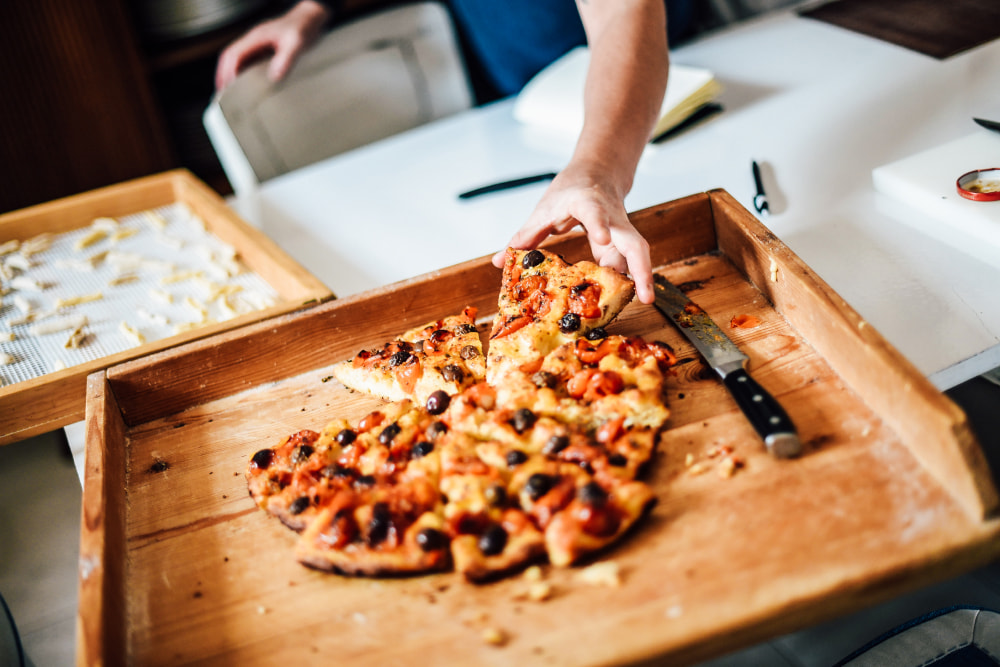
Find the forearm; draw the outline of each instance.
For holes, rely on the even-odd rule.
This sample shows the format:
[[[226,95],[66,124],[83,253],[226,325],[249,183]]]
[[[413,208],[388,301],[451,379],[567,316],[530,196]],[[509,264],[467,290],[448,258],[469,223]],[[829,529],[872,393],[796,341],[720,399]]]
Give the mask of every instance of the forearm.
[[[593,175],[612,187],[622,199],[631,187],[636,166],[659,115],[666,84],[669,65],[664,4],[661,0],[577,0],[588,38],[590,62],[584,93],[585,122],[568,168]]]

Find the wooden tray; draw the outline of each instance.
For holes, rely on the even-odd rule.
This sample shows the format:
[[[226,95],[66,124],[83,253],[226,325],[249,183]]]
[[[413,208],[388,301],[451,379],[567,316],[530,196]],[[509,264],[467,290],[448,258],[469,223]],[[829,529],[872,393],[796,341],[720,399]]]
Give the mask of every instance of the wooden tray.
[[[88,226],[97,217],[117,218],[180,202],[203,220],[208,231],[237,250],[243,263],[274,288],[280,298],[275,306],[155,341],[35,378],[0,387],[0,446],[83,420],[84,415],[87,375],[100,369],[279,314],[297,310],[304,304],[328,300],[333,296],[329,289],[290,258],[265,235],[241,220],[218,195],[186,170],[176,170],[100,189],[6,214],[0,216],[0,243],[14,239],[23,240],[45,232],[59,234]]]
[[[635,663],[658,658],[677,664],[700,660],[809,625],[986,563],[1000,552],[997,497],[990,473],[963,414],[778,240],[724,192],[715,190],[635,213],[632,219],[650,241],[657,269],[676,283],[702,281],[691,296],[725,327],[736,314],[760,318],[758,327],[730,329],[750,358],[750,371],[784,404],[806,443],[803,457],[785,462],[770,458],[724,388],[685,341],[653,308],[633,302],[610,329],[666,340],[685,361],[667,383],[672,414],[648,477],[660,501],[628,539],[601,556],[620,566],[620,587],[596,586],[581,582],[578,569],[543,568],[555,594],[541,603],[523,598],[527,584],[520,576],[478,587],[451,573],[405,579],[352,579],[310,571],[293,560],[294,534],[256,508],[248,496],[244,473],[251,454],[304,427],[317,429],[336,416],[358,418],[378,402],[327,381],[331,364],[413,326],[475,304],[483,317],[494,312],[500,275],[486,257],[374,291],[252,325],[91,375],[88,381],[87,440],[78,618],[78,662],[141,665],[222,662],[242,665],[335,662],[339,664],[582,665]],[[747,464],[730,478],[689,472],[686,457],[702,460],[718,445],[730,445]],[[574,235],[551,245],[571,260],[587,256],[586,242]],[[486,628],[500,629],[508,638],[500,648],[482,641]]]

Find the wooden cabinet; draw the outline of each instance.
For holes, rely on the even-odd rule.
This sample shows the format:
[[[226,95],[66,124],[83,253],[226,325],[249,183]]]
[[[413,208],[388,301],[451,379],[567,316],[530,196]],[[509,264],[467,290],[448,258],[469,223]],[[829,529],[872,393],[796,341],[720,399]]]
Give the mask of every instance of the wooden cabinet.
[[[165,130],[164,118],[154,97],[126,8],[122,0],[16,0],[0,3],[0,153],[3,157],[3,181],[0,187],[0,211],[7,211],[179,165],[177,155]]]
[[[289,0],[272,1],[225,26],[187,38],[158,41],[142,29],[135,0],[5,0],[0,3],[0,155],[3,161],[0,188],[0,213],[177,167],[186,167],[223,195],[232,192],[203,128],[201,117],[214,91],[214,65],[220,50],[257,22],[289,6]],[[346,0],[340,21],[399,0]]]

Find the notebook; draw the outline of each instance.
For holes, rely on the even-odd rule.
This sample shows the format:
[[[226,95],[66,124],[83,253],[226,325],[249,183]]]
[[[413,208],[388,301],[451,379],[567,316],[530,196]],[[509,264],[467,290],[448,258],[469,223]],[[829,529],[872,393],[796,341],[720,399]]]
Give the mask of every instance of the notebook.
[[[542,127],[563,133],[576,135],[582,130],[584,113],[583,104],[583,92],[590,55],[588,47],[577,47],[551,64],[530,80],[518,95],[514,107],[514,117],[524,124]],[[721,85],[716,81],[712,72],[707,69],[671,64],[667,89],[661,109],[660,118],[651,135],[656,137],[674,128],[716,98],[721,91]]]

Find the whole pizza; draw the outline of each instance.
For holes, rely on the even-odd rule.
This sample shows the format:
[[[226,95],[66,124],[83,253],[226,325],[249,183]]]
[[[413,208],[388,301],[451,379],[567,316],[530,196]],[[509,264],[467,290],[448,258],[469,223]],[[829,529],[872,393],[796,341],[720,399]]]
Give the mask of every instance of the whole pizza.
[[[654,453],[658,436],[669,415],[663,396],[663,373],[677,361],[669,345],[632,336],[610,335],[604,329],[634,297],[633,281],[617,272],[586,261],[571,264],[549,251],[509,249],[485,354],[473,307],[408,331],[377,349],[365,350],[335,366],[334,376],[348,388],[383,398],[386,403],[354,423],[336,418],[319,431],[303,430],[251,455],[247,475],[249,491],[257,505],[300,535],[295,554],[301,564],[324,571],[367,576],[406,575],[453,569],[475,583],[498,577],[547,558],[554,566],[567,566],[618,541],[646,512],[656,497],[639,475]]]

